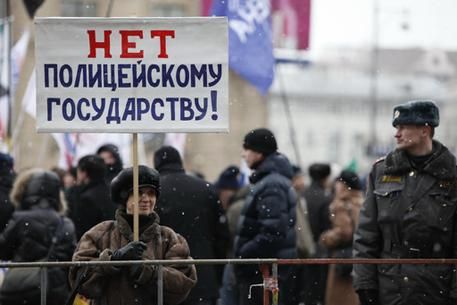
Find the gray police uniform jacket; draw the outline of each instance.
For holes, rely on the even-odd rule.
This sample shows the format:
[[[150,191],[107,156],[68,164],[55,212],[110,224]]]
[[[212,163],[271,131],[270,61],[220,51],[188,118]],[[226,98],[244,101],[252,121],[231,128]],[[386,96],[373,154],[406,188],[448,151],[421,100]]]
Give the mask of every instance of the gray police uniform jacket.
[[[434,140],[432,156],[424,164],[421,170],[415,169],[411,164],[405,152],[400,150],[396,150],[383,159],[375,163],[370,174],[366,200],[360,214],[360,221],[354,237],[354,258],[457,258],[457,225],[456,164],[455,157],[440,143]],[[363,265],[354,265],[354,286],[356,290],[367,289],[377,289],[379,294],[380,305],[415,304],[457,304],[456,271],[452,265]]]

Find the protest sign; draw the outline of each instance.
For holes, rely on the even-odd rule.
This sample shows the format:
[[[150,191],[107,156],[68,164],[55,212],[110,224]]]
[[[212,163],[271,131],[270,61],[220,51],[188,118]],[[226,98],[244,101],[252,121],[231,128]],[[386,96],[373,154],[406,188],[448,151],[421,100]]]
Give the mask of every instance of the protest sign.
[[[229,128],[228,93],[228,31],[226,18],[196,18],[36,18],[37,132],[129,132],[227,132]]]

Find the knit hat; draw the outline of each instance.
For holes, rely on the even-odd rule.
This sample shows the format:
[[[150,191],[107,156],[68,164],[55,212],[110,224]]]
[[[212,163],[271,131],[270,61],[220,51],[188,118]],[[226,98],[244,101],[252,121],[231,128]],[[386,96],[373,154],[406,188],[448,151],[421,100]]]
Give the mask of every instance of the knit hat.
[[[243,148],[248,149],[261,153],[265,155],[269,155],[277,151],[278,147],[277,148],[277,143],[275,137],[271,131],[265,128],[259,128],[251,131],[244,137]]]
[[[174,147],[170,146],[163,146],[155,152],[154,157],[154,167],[160,172],[163,167],[169,164],[177,164],[181,166],[182,166],[182,161],[181,157],[179,153]]]
[[[433,101],[427,100],[416,100],[394,107],[393,114],[393,119],[392,124],[394,127],[398,125],[429,125],[435,127],[439,125],[439,109]]]
[[[233,165],[232,165],[228,167],[219,175],[219,176],[217,181],[216,181],[215,185],[217,189],[230,189],[237,190],[240,186],[240,182],[238,178],[239,176],[240,171],[238,167]]]
[[[353,190],[361,190],[362,188],[361,182],[360,179],[357,174],[351,171],[347,170],[343,170],[340,175],[336,179],[336,181],[340,181],[344,183],[349,188]]]
[[[314,163],[309,166],[308,170],[309,176],[310,176],[312,180],[318,181],[328,177],[330,175],[331,171],[330,165],[325,163]]]

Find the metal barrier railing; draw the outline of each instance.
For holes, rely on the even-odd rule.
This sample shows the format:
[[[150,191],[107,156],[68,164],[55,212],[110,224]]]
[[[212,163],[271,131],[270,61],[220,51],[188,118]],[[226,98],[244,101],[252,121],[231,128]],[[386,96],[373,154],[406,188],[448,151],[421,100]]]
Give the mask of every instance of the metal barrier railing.
[[[70,261],[48,262],[0,262],[0,268],[16,268],[41,267],[41,305],[46,305],[47,289],[47,279],[46,272],[48,267],[95,266],[103,265],[124,266],[146,264],[158,265],[157,289],[158,305],[163,305],[163,266],[170,265],[214,265],[237,264],[259,264],[264,280],[262,284],[255,284],[264,287],[264,305],[269,305],[270,301],[268,293],[272,293],[273,305],[277,305],[279,292],[278,281],[278,265],[317,265],[340,264],[431,264],[433,265],[438,264],[457,265],[457,258],[440,258],[390,259],[360,259],[334,258],[312,259],[281,259],[269,258],[267,259],[204,259],[182,260],[152,260],[130,261]],[[270,277],[269,265],[272,267],[272,276]]]

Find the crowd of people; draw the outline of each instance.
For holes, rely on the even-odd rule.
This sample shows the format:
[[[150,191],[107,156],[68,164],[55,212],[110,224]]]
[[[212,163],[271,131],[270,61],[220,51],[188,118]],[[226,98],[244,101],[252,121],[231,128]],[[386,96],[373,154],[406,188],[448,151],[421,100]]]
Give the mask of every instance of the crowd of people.
[[[349,168],[334,172],[330,163],[312,163],[305,174],[300,167],[291,163],[278,147],[275,136],[269,129],[259,128],[249,131],[241,141],[241,155],[251,172],[248,183],[244,183],[243,174],[238,166],[228,165],[213,184],[185,170],[182,157],[174,147],[164,146],[157,150],[152,161],[153,167],[139,165],[139,240],[133,240],[133,168],[124,167],[116,146],[108,144],[79,160],[76,169],[29,169],[15,174],[13,157],[0,152],[0,260],[17,262],[42,261],[120,261],[124,260],[189,259],[189,265],[164,265],[163,270],[163,293],[165,304],[208,305],[263,305],[262,273],[258,265],[192,265],[191,259],[252,258],[457,258],[456,180],[457,176],[455,158],[444,145],[433,138],[435,129],[439,124],[439,110],[435,103],[428,101],[414,101],[394,108],[392,125],[396,128],[397,149],[375,162],[366,180]],[[315,265],[279,265],[279,305],[334,305],[455,304],[457,299],[455,270],[450,265],[378,265],[321,264]],[[157,266],[152,264],[75,266],[49,273],[47,304],[64,304],[77,293],[96,305],[155,304],[157,299]],[[12,278],[7,271],[0,289],[0,305],[39,304],[41,296],[19,290],[7,292],[7,283]]]

